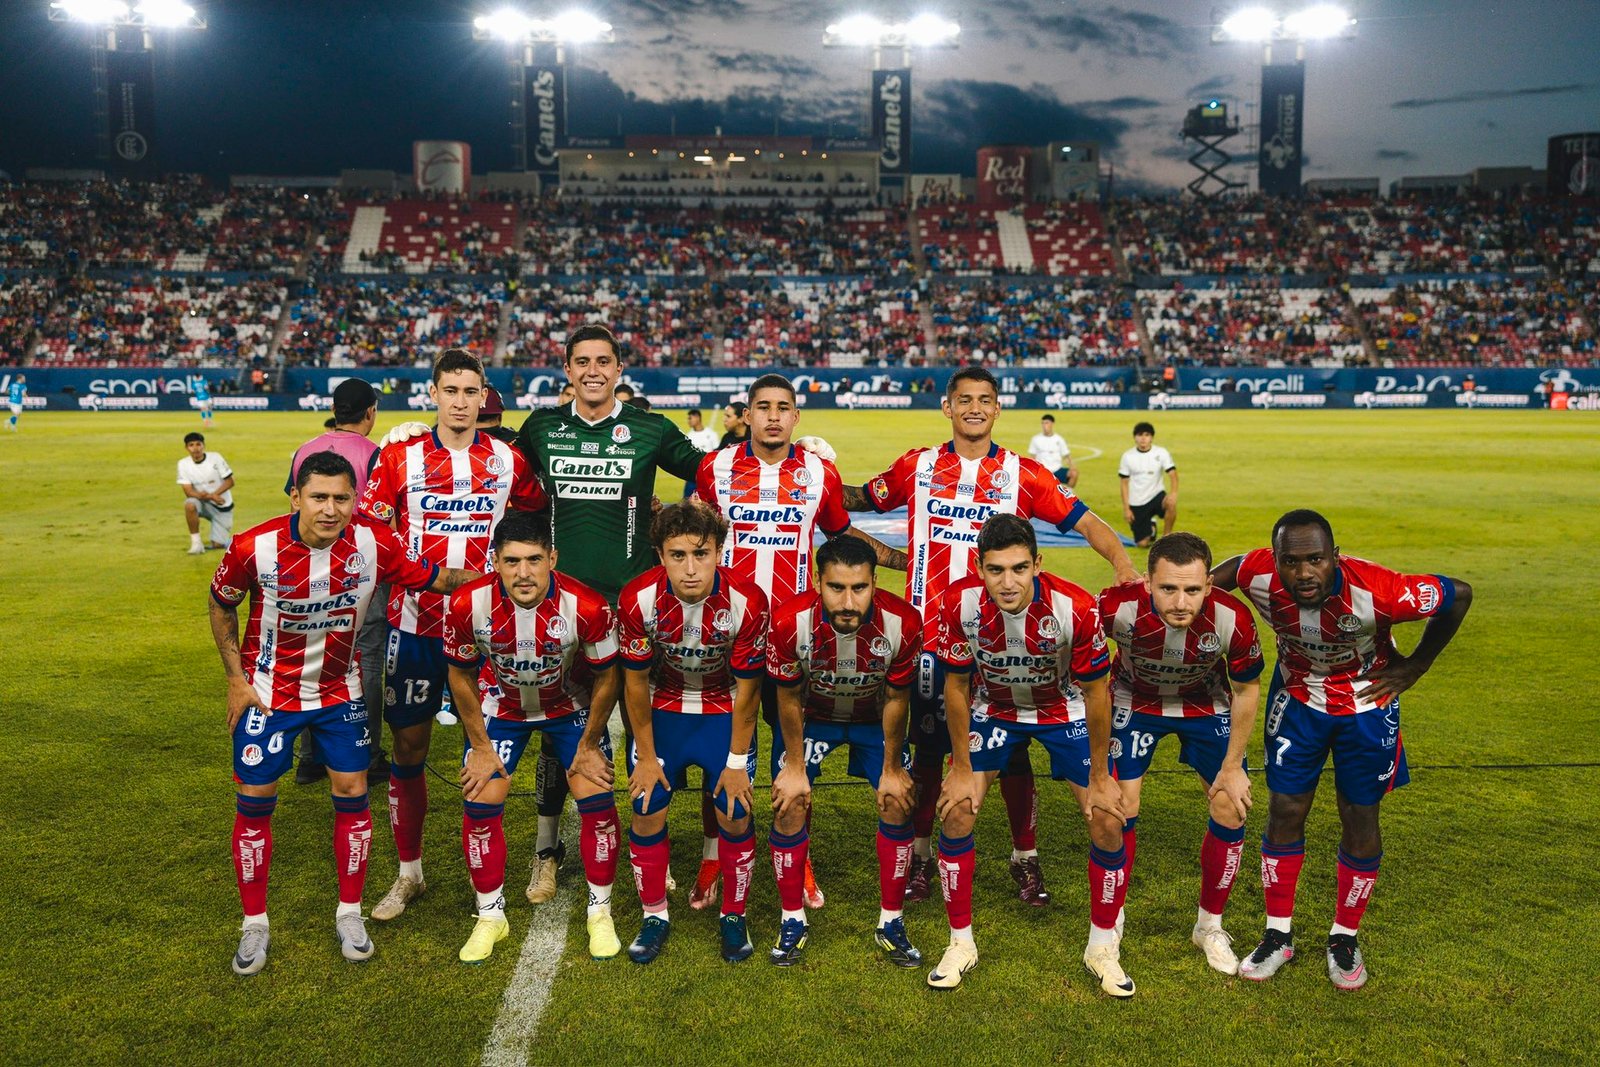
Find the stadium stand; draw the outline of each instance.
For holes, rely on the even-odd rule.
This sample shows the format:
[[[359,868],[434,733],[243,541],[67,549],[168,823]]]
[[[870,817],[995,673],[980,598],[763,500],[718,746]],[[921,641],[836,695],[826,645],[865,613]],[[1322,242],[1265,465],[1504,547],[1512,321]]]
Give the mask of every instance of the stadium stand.
[[[1112,289],[1080,289],[1061,284],[1032,287],[1017,283],[988,283],[963,287],[947,284],[936,287],[931,300],[939,363],[957,363],[973,359],[988,363],[1047,366],[1095,366],[1138,363],[1139,345],[1133,321],[1133,303]]]
[[[280,312],[285,290],[279,281],[259,279],[240,282],[202,276],[135,276],[131,278],[75,278],[63,283],[39,323],[37,343],[31,356],[35,364],[186,367],[191,366],[241,366],[266,357],[272,331]]]
[[[290,327],[281,348],[285,362],[294,364],[340,366],[428,363],[447,347],[468,347],[487,360],[492,355],[507,290],[504,282],[497,280],[396,279],[390,278],[326,282],[290,305]]]
[[[723,362],[735,366],[915,366],[923,362],[926,345],[915,288],[881,288],[866,280],[823,284],[785,283],[767,290],[747,289],[728,292]]]
[[[1347,320],[1343,296],[1335,291],[1279,288],[1269,280],[1214,289],[1189,289],[1179,284],[1170,289],[1138,291],[1156,362],[1171,365],[1225,365],[1258,364],[1270,361],[1325,366],[1360,363],[1363,351],[1358,328]]]
[[[558,285],[547,281],[522,287],[510,312],[506,344],[506,357],[517,364],[558,365],[563,361],[566,337],[576,327],[593,322],[608,324],[624,348],[623,356],[630,364],[653,366],[702,366],[710,364],[715,339],[711,326],[714,299],[711,286],[666,288],[658,284],[645,285],[636,281],[576,279]]]
[[[1485,282],[1462,280],[1426,285],[1354,290],[1351,295],[1382,359],[1399,364],[1472,366],[1541,365],[1588,363],[1595,359],[1597,328],[1600,318],[1600,299],[1591,283],[1547,279]]]

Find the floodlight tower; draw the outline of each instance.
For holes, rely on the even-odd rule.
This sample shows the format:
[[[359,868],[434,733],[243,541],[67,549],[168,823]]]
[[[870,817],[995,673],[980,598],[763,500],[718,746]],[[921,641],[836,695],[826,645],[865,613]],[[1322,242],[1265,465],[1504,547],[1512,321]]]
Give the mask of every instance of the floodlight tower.
[[[558,155],[567,127],[567,47],[616,41],[612,25],[587,12],[573,9],[548,17],[532,17],[514,8],[504,7],[474,19],[474,39],[497,40],[506,43],[511,71],[511,138],[514,170],[558,173]],[[529,127],[534,126],[533,167],[529,167]],[[553,55],[553,65],[546,57]]]
[[[1298,196],[1301,189],[1301,166],[1303,137],[1305,44],[1309,41],[1356,37],[1357,21],[1345,7],[1330,3],[1319,3],[1285,14],[1266,7],[1246,7],[1226,13],[1214,12],[1211,39],[1214,44],[1255,43],[1263,46],[1261,129],[1258,180],[1260,191],[1283,196]],[[1292,42],[1295,46],[1294,62],[1273,64],[1273,44]]]
[[[911,58],[913,49],[957,49],[961,27],[955,22],[932,12],[918,15],[905,22],[891,23],[867,14],[852,15],[825,27],[824,47],[869,48],[871,65],[871,135],[879,141],[879,173],[901,183],[911,174]],[[898,50],[898,65],[890,69],[883,66],[884,50]]]
[[[48,8],[49,21],[78,23],[91,27],[90,48],[96,118],[97,157],[130,174],[146,170],[153,166],[154,31],[207,28],[206,19],[181,0],[143,0],[131,5],[123,0],[55,0]],[[110,55],[115,55],[120,90],[116,107],[117,121],[113,124],[110,91]]]

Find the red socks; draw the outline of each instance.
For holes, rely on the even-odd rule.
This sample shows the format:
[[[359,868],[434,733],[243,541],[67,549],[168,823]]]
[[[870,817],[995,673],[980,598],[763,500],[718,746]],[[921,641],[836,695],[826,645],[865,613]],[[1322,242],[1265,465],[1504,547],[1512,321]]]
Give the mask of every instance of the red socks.
[[[1382,854],[1366,859],[1360,859],[1350,856],[1342,847],[1338,854],[1338,894],[1335,913],[1335,924],[1353,930],[1358,928],[1376,883]]]
[[[580,844],[586,881],[596,886],[610,886],[615,879],[620,838],[617,812],[612,794],[603,793],[577,801],[581,821]]]
[[[642,905],[646,913],[665,911],[667,901],[666,878],[670,857],[670,850],[666,829],[653,835],[641,836],[630,829],[630,858]]]
[[[271,818],[276,805],[277,796],[257,797],[236,794],[236,815],[232,836],[232,851],[238,889],[244,914],[248,916],[265,914],[268,878],[272,850]]]
[[[372,828],[368,794],[364,792],[358,797],[333,796],[334,816],[333,847],[338,879],[340,904],[360,905],[364,890],[371,842]]]
[[[1213,819],[1209,822],[1200,853],[1201,883],[1198,908],[1212,914],[1221,914],[1224,910],[1239,869],[1244,835],[1244,827],[1230,829],[1222,826]]]
[[[942,890],[951,929],[955,931],[970,929],[972,922],[972,884],[975,867],[974,841],[971,834],[953,840],[941,833],[938,844],[938,862]]]
[[[1001,792],[1007,809],[1014,849],[1024,852],[1036,849],[1036,831],[1038,812],[1037,792],[1033,773],[1030,766],[1025,771],[1002,774],[1000,781]]]
[[[769,841],[781,908],[785,912],[800,911],[804,906],[804,875],[809,849],[809,838],[807,829],[803,827],[793,835],[783,834],[775,830],[769,833]]]
[[[483,804],[467,801],[465,805],[462,828],[463,849],[474,890],[479,893],[490,893],[502,888],[504,883],[507,854],[503,825],[503,804]]]
[[[1123,847],[1110,851],[1091,845],[1088,864],[1090,911],[1091,926],[1107,930],[1114,928],[1117,917],[1124,905],[1127,890],[1126,853]]]
[[[389,784],[389,802],[391,823],[399,860],[405,862],[419,861],[421,857],[423,828],[428,799],[424,764],[409,766],[391,763],[391,776]]]
[[[720,831],[719,860],[721,870],[723,893],[721,915],[743,915],[751,883],[754,864],[755,848],[753,821],[752,826],[737,837],[732,836],[726,831]],[[803,861],[800,870],[803,878],[804,865]]]
[[[898,912],[904,908],[905,890],[913,847],[913,828],[908,824],[892,825],[879,821],[876,840],[880,885],[880,905],[883,910]]]
[[[1261,873],[1266,915],[1269,920],[1278,920],[1286,924],[1292,918],[1297,884],[1304,861],[1304,838],[1295,842],[1280,846],[1271,844],[1264,839],[1261,848]]]

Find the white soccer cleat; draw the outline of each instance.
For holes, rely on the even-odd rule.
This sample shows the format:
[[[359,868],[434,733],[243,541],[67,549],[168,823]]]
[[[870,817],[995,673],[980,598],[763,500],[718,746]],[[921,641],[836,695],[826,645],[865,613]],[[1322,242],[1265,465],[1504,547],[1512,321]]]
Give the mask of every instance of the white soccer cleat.
[[[243,926],[238,949],[232,963],[234,973],[241,976],[248,976],[256,974],[266,966],[269,943],[269,927],[264,923],[251,923]]]
[[[794,441],[795,446],[810,452],[827,461],[832,462],[837,459],[836,451],[826,440],[821,437],[809,434]]]
[[[1232,938],[1221,926],[1202,926],[1198,924],[1192,929],[1191,942],[1202,950],[1210,967],[1223,974],[1232,976],[1237,974],[1239,969],[1239,961],[1231,946]]]
[[[371,917],[378,921],[388,921],[396,918],[404,912],[408,904],[422,895],[426,889],[426,881],[401,875],[382,899],[372,910]]]
[[[978,961],[978,952],[974,941],[952,938],[939,963],[928,975],[927,982],[930,987],[941,989],[955,989],[962,983],[964,974],[973,969]]]
[[[336,933],[343,957],[349,962],[361,962],[371,958],[376,948],[367,933],[362,917],[358,914],[347,914],[336,917]]]
[[[1327,966],[1329,979],[1338,989],[1350,991],[1359,989],[1366,984],[1368,977],[1363,958],[1354,935],[1330,935],[1327,948]]]
[[[191,544],[186,553],[192,555],[203,555],[207,549],[202,545]]]
[[[1295,952],[1291,933],[1268,928],[1264,933],[1262,939],[1251,953],[1240,962],[1238,972],[1241,977],[1256,981],[1264,981],[1275,975],[1282,966],[1294,958]]]
[[[1121,968],[1119,944],[1113,943],[1087,947],[1083,959],[1084,964],[1089,973],[1098,979],[1102,990],[1113,997],[1124,998],[1133,997],[1136,986]]]

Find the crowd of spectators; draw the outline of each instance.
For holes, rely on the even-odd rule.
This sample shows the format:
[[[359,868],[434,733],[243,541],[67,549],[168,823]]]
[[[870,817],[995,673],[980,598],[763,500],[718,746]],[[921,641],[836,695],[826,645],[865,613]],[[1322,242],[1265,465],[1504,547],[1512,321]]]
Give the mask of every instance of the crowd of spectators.
[[[994,281],[961,286],[946,284],[934,286],[931,299],[937,345],[936,362],[952,363],[973,360],[1009,365],[1098,366],[1136,363],[1140,354],[1132,299],[1114,288],[1082,289],[1063,284],[1045,285]]]
[[[668,288],[660,283],[643,284],[629,280],[583,279],[560,285],[538,282],[522,286],[510,311],[506,344],[507,360],[520,365],[553,366],[562,364],[566,339],[572,330],[589,323],[604,323],[617,335],[626,361],[637,366],[704,366],[710,363],[714,345],[719,287],[706,283]]]
[[[317,285],[290,305],[290,325],[280,348],[286,363],[318,366],[427,365],[445,348],[467,347],[486,360],[493,354],[507,288],[504,281],[418,279],[399,282],[332,280]]]
[[[1284,289],[1269,281],[1252,283],[1238,283],[1218,288],[1185,288],[1181,283],[1167,290],[1140,290],[1146,327],[1157,362],[1168,365],[1234,365],[1273,362],[1295,365],[1338,365],[1359,363],[1363,352],[1359,330],[1347,317],[1344,297],[1336,290]]]
[[[30,274],[0,275],[0,365],[17,365],[27,363],[32,339],[36,329],[43,324],[44,317],[55,297],[55,286],[52,279]]]
[[[32,361],[68,365],[154,366],[238,366],[263,359],[280,313],[285,290],[280,280],[259,278],[245,281],[199,276],[136,276],[130,279],[75,277],[62,281],[50,299],[49,309],[38,317],[37,339]]]
[[[926,340],[922,326],[918,290],[910,286],[880,286],[869,280],[813,284],[795,283],[731,291],[725,303],[724,361],[734,366],[917,366],[925,362]]]
[[[1221,200],[1137,198],[1114,202],[1114,218],[1128,269],[1136,275],[1268,275],[1325,273],[1328,268],[1310,221],[1298,203],[1257,195]]]
[[[1521,279],[1489,282],[1466,281],[1354,291],[1352,295],[1381,360],[1387,363],[1484,366],[1589,365],[1597,361],[1597,338],[1600,334],[1600,296],[1592,284],[1575,279]]]

